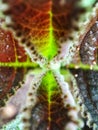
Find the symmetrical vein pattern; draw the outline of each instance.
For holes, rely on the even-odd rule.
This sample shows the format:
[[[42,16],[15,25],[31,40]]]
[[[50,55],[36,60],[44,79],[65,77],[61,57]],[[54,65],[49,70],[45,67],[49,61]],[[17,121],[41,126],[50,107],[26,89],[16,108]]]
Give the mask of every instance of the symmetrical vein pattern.
[[[1,112],[0,121],[0,128],[8,129],[4,124],[10,120],[8,119],[4,120],[3,114],[1,111],[9,104],[11,100],[15,100],[15,106],[18,106],[18,111],[17,113],[22,115],[21,120],[23,126],[19,129],[28,130],[66,130],[89,129],[98,130],[98,65],[98,21],[98,5],[97,0],[93,1],[90,0],[90,4],[86,4],[84,0],[27,0],[1,0],[0,3],[0,114]],[[29,80],[29,85],[23,86],[26,80]],[[18,125],[16,128],[8,128],[11,129],[17,129]]]

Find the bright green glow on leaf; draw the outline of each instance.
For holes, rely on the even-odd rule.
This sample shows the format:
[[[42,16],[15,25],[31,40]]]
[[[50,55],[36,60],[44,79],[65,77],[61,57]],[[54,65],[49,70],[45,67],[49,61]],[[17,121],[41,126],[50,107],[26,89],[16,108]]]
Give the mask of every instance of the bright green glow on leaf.
[[[14,62],[0,62],[0,66],[5,67],[18,67],[16,68],[21,67],[35,67],[33,68],[39,67],[39,64],[35,62],[31,62],[29,57],[27,57],[27,60],[23,62],[18,61],[17,56],[16,54],[16,61]]]
[[[48,71],[50,72],[46,72],[48,73],[43,77],[41,85],[42,89],[43,90],[44,90],[47,95],[49,105],[51,102],[51,96],[56,93],[57,88],[57,84],[55,79],[51,71]]]
[[[46,105],[48,109],[48,120],[51,121],[51,110],[52,104],[54,101],[53,96],[59,93],[60,92],[56,81],[54,77],[52,72],[50,71],[48,71],[44,77],[43,76],[42,82],[39,88],[39,90],[42,96],[43,94],[45,97],[45,102],[47,102]]]
[[[24,62],[20,62],[16,61],[17,62],[7,62],[9,63],[0,62],[0,66],[5,67],[36,67],[40,66],[36,63],[28,61]]]
[[[49,60],[51,60],[57,53],[58,48],[57,45],[56,41],[57,41],[54,35],[54,31],[53,24],[52,25],[53,17],[52,19],[53,16],[52,11],[51,13],[51,9],[49,12],[46,13],[50,16],[49,17],[47,20],[49,20],[49,27],[43,28],[40,27],[38,30],[40,30],[36,33],[42,32],[41,33],[40,37],[39,35],[37,39],[31,38],[31,42],[34,44],[37,49],[37,51],[43,55],[43,56]],[[36,35],[37,37],[37,34]]]
[[[50,41],[48,41],[46,49],[47,49],[45,53],[44,54],[49,60],[53,58],[53,56],[55,56],[57,52],[57,47],[55,38],[53,32],[52,18],[52,12],[51,11],[49,12],[50,16],[50,21],[49,34],[49,39],[48,40]]]
[[[93,66],[86,64],[81,63],[77,65],[73,64],[70,64],[66,67],[71,68],[79,69],[88,70],[98,70],[98,65],[93,65]]]

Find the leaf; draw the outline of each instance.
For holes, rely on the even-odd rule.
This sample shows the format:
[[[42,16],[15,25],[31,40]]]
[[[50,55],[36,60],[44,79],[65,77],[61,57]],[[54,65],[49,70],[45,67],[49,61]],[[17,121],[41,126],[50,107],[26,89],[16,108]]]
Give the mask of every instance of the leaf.
[[[12,39],[10,43],[11,51],[12,54],[10,58],[13,59],[13,63],[15,63],[15,66],[11,65],[12,60],[8,63],[7,52],[10,57],[9,49],[4,53],[5,58],[3,59],[1,55],[2,60],[6,59],[4,63],[6,62],[3,67],[7,64],[7,69],[1,69],[1,77],[5,77],[1,79],[1,86],[3,83],[5,88],[2,88],[4,94],[9,95],[8,92],[12,95],[14,91],[11,87],[15,88],[23,78],[25,74],[24,73],[24,68],[18,68],[23,62],[27,63],[24,49],[20,46],[22,43],[31,58],[31,60],[37,62],[41,68],[43,72],[47,71],[44,76],[40,75],[40,77],[36,77],[34,72],[32,72],[34,75],[34,79],[32,82],[32,86],[29,86],[30,90],[28,93],[27,98],[26,106],[23,112],[24,116],[23,121],[25,129],[39,129],[37,130],[44,129],[54,129],[58,130],[65,129],[76,129],[80,127],[78,115],[80,115],[77,110],[78,106],[75,103],[74,98],[71,93],[76,86],[72,87],[72,82],[69,83],[71,76],[68,75],[64,77],[60,74],[59,71],[65,64],[67,64],[66,60],[68,55],[66,53],[70,55],[68,61],[71,58],[75,51],[80,50],[80,58],[84,64],[84,60],[88,63],[91,60],[86,57],[93,58],[86,53],[90,52],[90,43],[88,47],[85,45],[85,41],[92,43],[92,35],[87,36],[90,34],[90,30],[82,29],[81,25],[83,25],[86,17],[87,12],[91,12],[86,10],[81,10],[80,4],[78,8],[78,0],[65,0],[67,1],[59,0],[27,0],[29,1],[23,0],[2,0],[9,6],[8,10],[4,11],[5,21],[6,27],[4,26],[6,29],[11,28],[11,30],[17,40],[11,37]],[[97,72],[92,71],[88,71],[76,72],[79,70],[71,71],[75,75],[79,89],[81,89],[81,85],[84,84],[85,90],[80,91],[79,95],[83,96],[83,102],[86,107],[87,105],[88,114],[90,111],[93,118],[95,114],[94,124],[97,122],[97,114],[95,115],[97,108],[96,98],[97,92],[94,87],[98,86],[96,81],[98,76],[93,77],[94,74],[97,75]],[[97,6],[92,12],[91,20],[93,16],[94,22],[97,17]],[[83,32],[85,33],[82,38],[83,42],[79,41]],[[75,47],[81,43],[81,48],[76,49]],[[7,98],[5,95],[0,95],[3,100]],[[12,68],[11,74],[9,73],[10,64]],[[5,51],[6,47],[3,47],[0,52]],[[72,68],[76,69],[77,66],[72,64]],[[94,29],[94,35],[96,35],[97,29]],[[64,71],[63,74],[66,75],[67,71]],[[86,64],[83,67],[89,68]],[[85,52],[85,47],[89,51]],[[83,79],[82,84],[79,80]],[[64,78],[68,81],[66,83],[64,80]],[[9,84],[5,84],[5,80]],[[6,87],[8,90],[4,92]],[[86,27],[89,26],[86,22]],[[84,92],[85,94],[87,98],[84,97]],[[92,104],[89,104],[89,101],[91,101]],[[78,72],[79,77],[76,76]],[[94,24],[94,28],[97,26]],[[93,86],[95,82],[96,86]],[[1,99],[1,105],[3,103]],[[88,18],[90,19],[90,14]],[[96,47],[94,45],[92,48]],[[10,74],[8,78],[8,73]],[[88,23],[92,23],[92,21]],[[10,22],[9,24],[6,22]],[[84,51],[85,55],[83,55]],[[28,68],[29,66],[25,66]],[[84,7],[84,5],[81,6]],[[85,14],[85,16],[82,15]]]
[[[64,93],[63,91],[60,87],[57,81],[57,80],[54,75],[51,71],[49,71],[42,77],[40,85],[38,87],[33,85],[32,86],[35,92],[35,89],[37,89],[35,93],[30,91],[28,94],[29,95],[29,99],[27,103],[28,104],[26,108],[24,108],[24,116],[23,121],[25,128],[24,126],[24,130],[27,129],[27,128],[33,130],[40,130],[40,129],[44,130],[48,129],[59,130],[67,129],[67,124],[69,127],[69,129],[71,129],[70,126],[71,125],[74,127],[72,128],[77,128],[79,124],[78,125],[79,121],[78,117],[74,119],[70,112],[73,111],[77,116],[77,110],[75,105],[73,105],[73,101],[69,104],[65,105],[68,100],[71,100],[70,94],[68,93],[67,93],[67,89],[65,85],[64,88],[66,90]],[[66,95],[64,95],[65,98],[63,98],[63,93],[65,94],[66,92]],[[28,128],[28,124],[28,123],[30,124],[30,128]],[[26,114],[27,116],[27,117],[25,116]],[[68,114],[69,113],[71,114]]]
[[[98,33],[97,35],[98,27],[98,22],[96,19],[93,24],[88,31],[81,43],[80,50],[80,55],[81,59],[84,64],[88,64],[92,65],[97,64],[98,60],[98,53],[97,55],[98,51],[97,52],[98,44]]]
[[[3,62],[3,66],[0,65],[0,107],[4,106],[6,101],[7,101],[10,96],[13,95],[19,86],[20,82],[22,82],[25,75],[25,69],[21,67],[21,68],[10,67],[11,63],[16,63],[17,61],[20,62],[25,62],[27,59],[27,55],[26,55],[24,50],[23,47],[19,46],[17,42],[13,37],[10,31],[6,31],[0,28],[0,61],[1,65]],[[7,67],[6,65],[7,62]]]
[[[6,2],[9,4],[9,10],[4,12],[6,15],[10,15],[12,20],[12,23],[8,26],[11,26],[14,30],[15,28],[16,35],[20,37],[23,36],[26,42],[22,42],[25,43],[25,44],[29,42],[34,45],[38,52],[49,60],[51,60],[57,53],[59,45],[59,42],[60,38],[66,38],[70,32],[71,27],[72,25],[72,23],[73,13],[75,18],[77,13],[74,14],[74,10],[76,12],[74,8],[74,6],[75,0],[73,0],[69,1],[64,4],[59,1],[55,0],[37,0],[39,1],[33,0],[27,0],[29,1],[21,0],[22,1],[18,0],[17,2],[14,0],[13,1],[9,0],[7,1],[3,1]]]
[[[86,111],[87,108],[87,111],[85,114],[86,118],[88,118],[89,122],[91,119],[93,123],[91,124],[91,122],[88,124],[91,125],[89,124],[94,125],[93,124],[94,122],[97,126],[98,124],[98,86],[97,88],[98,84],[98,73],[97,71],[89,70],[84,70],[80,69],[74,70],[74,69],[70,71],[75,75],[73,76],[77,75],[76,77],[77,85],[79,90],[79,94],[82,100],[82,102],[86,107],[86,109],[83,109]],[[87,112],[88,112],[91,116],[92,117],[88,116],[86,115],[88,115]]]

